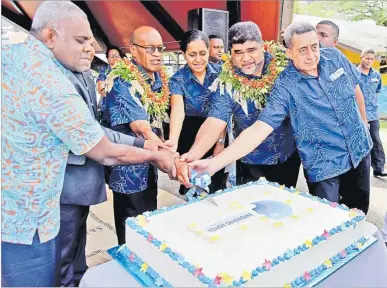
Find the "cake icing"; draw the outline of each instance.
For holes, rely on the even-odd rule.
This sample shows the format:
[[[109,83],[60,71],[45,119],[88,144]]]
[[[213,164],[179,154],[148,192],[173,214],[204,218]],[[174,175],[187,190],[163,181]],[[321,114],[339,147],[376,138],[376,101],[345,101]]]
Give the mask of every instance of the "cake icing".
[[[290,285],[300,275],[305,275],[308,280],[311,271],[342,250],[364,236],[363,227],[364,215],[360,212],[292,189],[288,189],[264,180],[259,181],[223,191],[209,196],[214,198],[219,206],[214,205],[207,201],[194,201],[147,213],[127,220],[127,246],[168,282],[173,286],[276,286]]]

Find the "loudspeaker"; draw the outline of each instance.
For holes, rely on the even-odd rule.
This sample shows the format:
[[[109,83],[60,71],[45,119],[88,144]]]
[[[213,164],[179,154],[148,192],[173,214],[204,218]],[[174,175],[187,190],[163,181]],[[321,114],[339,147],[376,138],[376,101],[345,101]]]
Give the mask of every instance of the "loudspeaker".
[[[188,30],[196,29],[200,30],[204,32],[208,35],[215,34],[219,36],[223,39],[226,53],[228,50],[228,40],[229,18],[229,12],[227,11],[213,9],[203,8],[191,10],[188,13]]]

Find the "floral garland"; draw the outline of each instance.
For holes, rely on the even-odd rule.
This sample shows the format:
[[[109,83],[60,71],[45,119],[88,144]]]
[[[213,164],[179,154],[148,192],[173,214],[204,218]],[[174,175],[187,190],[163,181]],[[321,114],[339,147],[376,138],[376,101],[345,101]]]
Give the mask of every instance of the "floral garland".
[[[281,46],[277,43],[272,41],[268,42],[264,42],[264,50],[271,54],[273,58],[272,57],[268,65],[267,72],[259,79],[249,79],[243,76],[237,74],[234,66],[229,56],[225,55],[225,62],[222,66],[222,70],[219,76],[220,83],[226,84],[226,88],[231,85],[237,95],[233,95],[232,97],[238,97],[237,102],[250,100],[258,103],[263,107],[266,103],[266,98],[271,90],[274,82],[280,73],[284,70],[288,63],[288,59]]]
[[[163,66],[159,73],[161,78],[162,86],[161,92],[153,92],[151,86],[144,78],[143,74],[137,66],[131,61],[125,58],[121,61],[116,63],[107,78],[107,87],[106,91],[110,92],[113,86],[115,78],[120,77],[124,80],[130,82],[131,86],[130,91],[131,95],[137,100],[134,93],[138,92],[141,96],[141,103],[147,113],[153,121],[151,124],[155,127],[160,128],[165,117],[169,106],[170,92],[168,86],[168,77],[165,66]]]

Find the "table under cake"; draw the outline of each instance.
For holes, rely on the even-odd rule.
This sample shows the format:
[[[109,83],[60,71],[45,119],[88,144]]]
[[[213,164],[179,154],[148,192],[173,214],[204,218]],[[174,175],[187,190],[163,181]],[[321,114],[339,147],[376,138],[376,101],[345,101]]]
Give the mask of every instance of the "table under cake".
[[[375,237],[377,242],[339,269],[315,286],[318,287],[387,287],[387,250],[382,236],[376,226],[368,222],[365,225],[367,231],[367,235]],[[136,276],[131,274],[120,265],[117,261],[114,260],[89,269],[81,280],[80,287],[143,287],[138,278],[136,281]]]
[[[343,204],[336,203],[261,179],[260,180],[192,199],[188,202],[162,208],[156,211],[146,212],[134,218],[128,218],[126,222],[126,244],[109,249],[108,252],[120,266],[108,263],[105,267],[105,271],[97,271],[95,276],[89,276],[91,269],[82,281],[82,287],[109,286],[131,287],[135,286],[158,287],[312,287],[320,286],[371,287],[387,287],[387,254],[385,244],[380,233],[375,226],[366,222],[365,213],[356,209],[351,209]],[[127,275],[118,275],[122,269]]]

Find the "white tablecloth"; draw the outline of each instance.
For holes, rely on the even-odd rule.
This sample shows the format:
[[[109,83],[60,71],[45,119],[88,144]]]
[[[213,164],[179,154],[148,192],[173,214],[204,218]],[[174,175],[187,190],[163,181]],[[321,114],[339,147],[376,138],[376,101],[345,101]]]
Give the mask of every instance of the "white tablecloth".
[[[329,288],[336,287],[387,287],[387,250],[382,236],[378,229],[371,223],[366,223],[367,237],[372,235],[378,239],[377,242],[361,254],[323,281],[317,287],[325,287]],[[81,280],[80,287],[142,287],[135,279],[114,260],[89,269]]]

